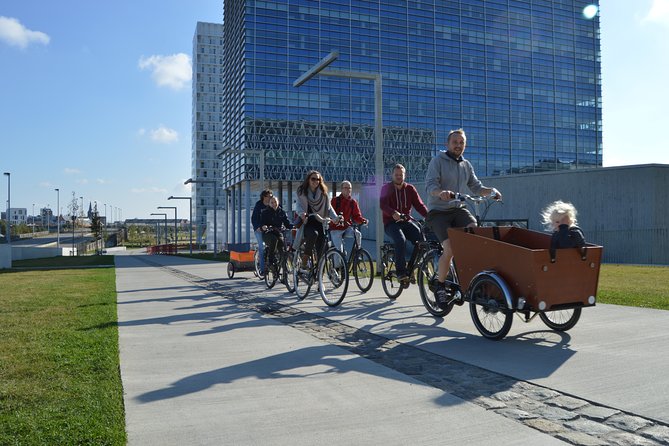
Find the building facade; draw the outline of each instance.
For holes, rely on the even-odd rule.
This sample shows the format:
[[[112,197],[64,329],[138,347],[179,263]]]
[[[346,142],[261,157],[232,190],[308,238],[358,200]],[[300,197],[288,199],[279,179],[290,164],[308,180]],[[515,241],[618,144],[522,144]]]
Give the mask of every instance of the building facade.
[[[296,89],[292,82],[333,50],[340,56],[328,69],[381,74],[385,173],[397,162],[406,165],[409,182],[422,182],[429,159],[443,146],[448,130],[462,127],[468,132],[468,156],[480,177],[598,167],[602,166],[599,16],[587,20],[583,13],[587,0],[470,0],[466,1],[340,0],[316,1],[306,0],[225,0],[222,30],[213,24],[199,24],[194,45],[193,177],[212,176],[217,160],[211,155],[222,150],[220,185],[226,196],[220,207],[232,206],[234,219],[249,220],[240,210],[255,201],[261,178],[283,193],[290,209],[293,184],[302,181],[307,170],[319,169],[330,183],[347,179],[360,184],[374,183],[374,88],[373,81],[317,76]],[[200,209],[208,204],[203,185],[195,185],[198,223],[203,218]],[[216,57],[206,51],[216,50]]]
[[[207,211],[213,211],[215,201],[214,186],[220,186],[220,161],[216,155],[222,151],[224,104],[223,88],[224,82],[223,64],[224,60],[223,24],[198,22],[193,40],[192,113],[192,157],[191,176],[197,182],[192,184],[192,198],[195,224],[197,228],[198,240],[205,228]]]

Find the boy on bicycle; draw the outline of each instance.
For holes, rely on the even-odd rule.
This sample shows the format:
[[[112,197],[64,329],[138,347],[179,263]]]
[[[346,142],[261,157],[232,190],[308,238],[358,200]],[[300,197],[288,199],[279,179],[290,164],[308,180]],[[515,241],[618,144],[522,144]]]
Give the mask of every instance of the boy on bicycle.
[[[362,215],[357,201],[351,196],[352,186],[348,180],[341,183],[341,192],[338,196],[331,199],[331,206],[338,215],[343,216],[343,220],[338,224],[334,222],[330,222],[329,226],[331,238],[334,246],[343,253],[343,240],[344,236],[350,236],[354,235],[351,223],[362,224],[366,224],[367,220]]]
[[[433,284],[436,301],[438,305],[443,306],[447,305],[449,301],[451,290],[445,283],[453,255],[447,230],[452,227],[476,227],[476,220],[468,210],[465,203],[460,200],[455,200],[457,193],[463,193],[466,187],[473,193],[483,196],[491,196],[498,201],[502,199],[501,193],[493,188],[485,187],[477,177],[470,162],[463,158],[466,145],[466,135],[463,129],[449,131],[446,143],[447,150],[439,152],[429,163],[425,179],[429,212],[425,221],[436,235],[443,248],[443,252],[439,260],[437,282]]]

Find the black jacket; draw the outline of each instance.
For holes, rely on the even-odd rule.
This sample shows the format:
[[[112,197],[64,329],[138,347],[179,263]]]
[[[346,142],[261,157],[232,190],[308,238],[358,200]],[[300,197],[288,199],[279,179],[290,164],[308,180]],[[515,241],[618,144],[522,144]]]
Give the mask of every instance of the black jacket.
[[[261,213],[267,206],[263,204],[262,200],[258,200],[255,204],[252,214],[251,219],[253,230],[255,231],[260,228],[261,224]]]
[[[280,206],[275,211],[270,205],[261,211],[260,226],[267,226],[272,229],[279,230],[283,227],[290,230],[293,226],[289,221],[285,212]]]
[[[551,243],[552,247],[557,249],[564,248],[577,248],[584,247],[586,243],[583,232],[579,227],[575,226],[570,227],[565,224],[559,225],[558,231],[553,233]]]

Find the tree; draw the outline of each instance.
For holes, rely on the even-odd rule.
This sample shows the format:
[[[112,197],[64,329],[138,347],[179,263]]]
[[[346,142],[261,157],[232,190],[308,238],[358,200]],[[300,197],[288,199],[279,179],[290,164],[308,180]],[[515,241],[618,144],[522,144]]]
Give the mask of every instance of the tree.
[[[95,203],[92,213],[91,228],[92,233],[93,233],[95,238],[98,239],[102,236],[102,226],[101,219],[99,215],[97,207],[97,203]]]

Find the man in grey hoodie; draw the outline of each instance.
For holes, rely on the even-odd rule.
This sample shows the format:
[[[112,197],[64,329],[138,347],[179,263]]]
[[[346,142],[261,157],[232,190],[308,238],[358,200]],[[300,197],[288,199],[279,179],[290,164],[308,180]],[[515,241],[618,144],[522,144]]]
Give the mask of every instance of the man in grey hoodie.
[[[471,227],[476,226],[476,220],[468,210],[464,202],[459,200],[455,200],[457,193],[464,193],[467,188],[473,193],[483,196],[491,196],[497,200],[502,200],[502,195],[496,189],[484,187],[476,175],[470,162],[462,157],[466,146],[466,135],[464,129],[457,129],[449,132],[446,144],[448,150],[439,152],[431,161],[428,167],[425,182],[428,195],[427,205],[429,210],[426,221],[437,236],[443,248],[443,253],[439,260],[437,282],[434,286],[435,297],[440,306],[448,305],[450,288],[445,283],[448,273],[450,264],[453,256],[447,231],[449,227]]]

